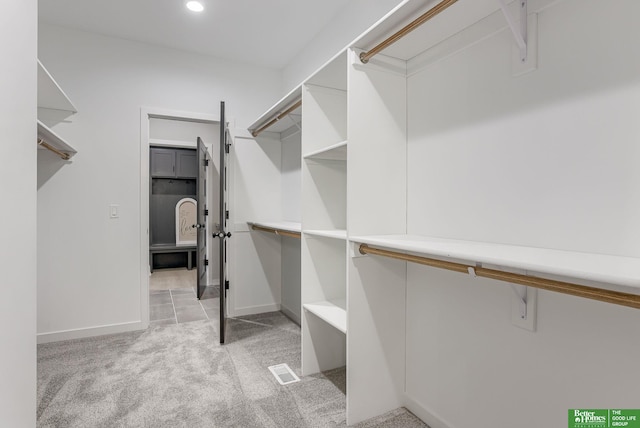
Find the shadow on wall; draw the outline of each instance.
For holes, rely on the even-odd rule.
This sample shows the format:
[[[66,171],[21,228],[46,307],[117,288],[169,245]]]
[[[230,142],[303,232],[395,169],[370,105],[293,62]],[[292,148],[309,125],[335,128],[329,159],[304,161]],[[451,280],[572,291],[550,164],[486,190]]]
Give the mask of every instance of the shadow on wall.
[[[69,160],[64,160],[57,155],[47,150],[38,150],[37,161],[37,189],[39,189],[48,182],[50,178],[66,165],[71,165],[73,162]]]

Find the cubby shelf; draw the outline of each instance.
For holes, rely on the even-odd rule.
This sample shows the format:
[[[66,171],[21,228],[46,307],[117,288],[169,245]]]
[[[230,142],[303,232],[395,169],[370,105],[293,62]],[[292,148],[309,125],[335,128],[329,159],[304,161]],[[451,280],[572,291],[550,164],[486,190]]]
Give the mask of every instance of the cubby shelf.
[[[555,275],[582,280],[635,288],[640,288],[640,258],[625,257],[550,249],[489,243],[447,239],[415,235],[378,235],[374,236],[352,236],[350,241],[389,249],[442,258],[449,258],[476,263],[482,263],[499,266],[505,268],[518,269],[546,274]]]
[[[303,308],[315,315],[340,331],[346,334],[347,330],[346,299],[336,299],[331,301],[321,301],[304,304]]]
[[[304,233],[308,235],[323,237],[337,239],[346,240],[347,236],[346,230],[338,229],[333,230],[304,230]]]
[[[343,141],[338,143],[322,149],[314,151],[303,156],[308,160],[336,160],[347,161],[347,141]]]

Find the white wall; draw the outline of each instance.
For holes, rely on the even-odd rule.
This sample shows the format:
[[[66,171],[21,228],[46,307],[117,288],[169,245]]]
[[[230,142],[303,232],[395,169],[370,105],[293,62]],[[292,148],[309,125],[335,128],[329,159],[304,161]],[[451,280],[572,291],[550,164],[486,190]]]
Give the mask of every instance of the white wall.
[[[42,335],[69,330],[88,329],[87,334],[95,334],[95,327],[114,325],[116,329],[137,328],[141,320],[140,305],[140,123],[140,108],[144,106],[217,115],[221,99],[227,102],[228,116],[235,118],[237,127],[247,127],[261,112],[262,106],[272,103],[279,93],[280,76],[278,72],[118,39],[44,25],[40,28],[39,57],[79,109],[71,124],[61,124],[54,129],[68,139],[79,151],[72,161],[49,177],[41,178],[38,193],[38,332]],[[120,204],[120,219],[110,220],[107,214],[108,204]]]
[[[346,5],[323,29],[320,33],[299,52],[282,71],[284,94],[294,88],[341,50],[403,1],[397,0],[350,0]]]
[[[491,242],[639,257],[640,221],[640,154],[639,148],[640,56],[636,54],[640,30],[633,19],[640,14],[640,4],[634,0],[565,0],[539,14],[538,70],[515,79],[510,72],[512,37],[506,30],[435,64],[409,79],[408,210],[408,233]],[[511,291],[505,284],[409,264],[407,268],[407,330],[406,393],[453,428],[511,426],[530,428],[541,426],[566,426],[568,408],[633,408],[638,406],[640,345],[637,332],[640,310],[539,291],[536,333],[519,329],[509,323]]]
[[[34,267],[36,262],[36,113],[37,2],[33,0],[16,2],[4,2],[0,16],[0,53],[5,60],[0,70],[0,126],[4,162],[0,174],[3,208],[0,212],[0,223],[2,227],[2,244],[0,260],[0,270],[2,274],[2,298],[0,302],[0,391],[0,420],[3,426],[20,427],[34,427],[36,422],[36,272]]]

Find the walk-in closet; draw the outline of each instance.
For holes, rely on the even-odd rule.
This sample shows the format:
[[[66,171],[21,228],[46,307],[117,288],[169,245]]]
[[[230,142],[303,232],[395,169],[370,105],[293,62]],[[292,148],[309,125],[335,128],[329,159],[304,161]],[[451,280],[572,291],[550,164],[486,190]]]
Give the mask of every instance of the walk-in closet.
[[[0,421],[16,427],[39,425],[92,426],[249,426],[314,428],[319,426],[465,428],[577,427],[586,409],[635,409],[639,407],[640,315],[640,32],[638,0],[339,0],[236,3],[204,1],[196,12],[191,2],[156,2],[153,13],[141,12],[147,0],[131,5],[131,19],[124,19],[117,0],[87,6],[80,0],[66,0],[58,7],[47,1],[24,0],[7,9],[11,13],[31,5],[18,25],[0,26],[0,43],[11,63],[0,74],[22,82],[20,97],[5,83],[11,104],[0,98],[10,157],[3,182],[10,193],[6,260],[10,260],[4,335],[1,379],[25,389],[14,401],[15,388],[0,388],[0,399],[23,413]],[[22,170],[33,172],[37,155],[37,183],[17,178]],[[30,27],[39,30],[24,40],[12,37]],[[29,62],[12,46],[22,40]],[[13,143],[29,139],[30,152]],[[21,274],[33,285],[23,287]]]

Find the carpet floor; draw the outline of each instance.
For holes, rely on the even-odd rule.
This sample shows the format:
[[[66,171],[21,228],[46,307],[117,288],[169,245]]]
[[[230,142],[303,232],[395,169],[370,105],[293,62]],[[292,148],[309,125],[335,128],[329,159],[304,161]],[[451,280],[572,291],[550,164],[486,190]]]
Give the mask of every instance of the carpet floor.
[[[300,376],[300,328],[279,312],[229,319],[227,332],[228,344],[218,344],[217,323],[213,320],[196,321],[182,324],[156,325],[145,331],[38,345],[38,366],[37,427],[155,427],[267,427],[271,428],[346,427],[345,406],[345,368],[301,378],[301,382],[281,386],[266,367],[285,362]],[[403,427],[427,427],[406,409],[399,409],[356,426],[362,428]]]

